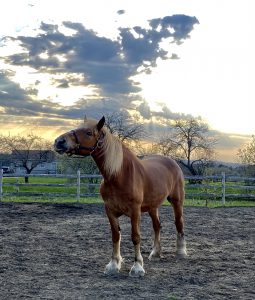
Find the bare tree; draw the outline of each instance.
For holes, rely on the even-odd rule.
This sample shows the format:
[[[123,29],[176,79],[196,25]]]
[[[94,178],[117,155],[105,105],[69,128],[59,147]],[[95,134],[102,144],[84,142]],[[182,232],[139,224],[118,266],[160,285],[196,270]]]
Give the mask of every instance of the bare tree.
[[[11,154],[14,162],[16,166],[19,166],[25,169],[26,174],[30,174],[38,165],[44,162],[51,162],[54,158],[51,143],[32,133],[31,133],[26,136],[17,135],[13,136],[9,135],[8,136],[0,135],[0,139],[1,149],[3,152],[7,152]],[[26,176],[24,181],[28,182],[28,177]]]
[[[245,144],[243,147],[239,149],[237,154],[242,163],[244,164],[243,169],[248,176],[254,176],[255,174],[255,135],[253,135],[251,141]]]
[[[192,118],[190,119],[181,119],[175,120],[173,124],[170,126],[168,135],[162,137],[156,147],[158,151],[164,155],[172,156],[181,164],[189,170],[192,175],[202,174],[205,166],[205,162],[209,160],[212,156],[214,152],[213,149],[217,141],[214,137],[210,135],[209,129],[207,124],[199,119]]]
[[[237,154],[243,163],[249,165],[255,165],[255,135],[253,135],[252,138],[251,142],[248,143],[244,145],[244,147],[239,149]]]
[[[114,112],[114,113],[106,115],[106,123],[105,123],[110,132],[118,137],[122,142],[127,143],[131,142],[132,141],[138,141],[145,137],[146,137],[146,131],[143,124],[142,124],[134,117],[132,118],[128,113],[122,112]]]

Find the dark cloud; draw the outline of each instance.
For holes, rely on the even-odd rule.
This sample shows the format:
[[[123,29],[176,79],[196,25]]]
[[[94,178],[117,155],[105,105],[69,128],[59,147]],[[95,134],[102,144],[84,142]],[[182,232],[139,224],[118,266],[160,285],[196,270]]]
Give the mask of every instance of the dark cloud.
[[[150,28],[146,29],[139,26],[131,28],[119,28],[119,36],[118,40],[113,40],[99,36],[94,31],[86,29],[81,23],[63,22],[64,26],[75,31],[74,35],[66,35],[60,32],[57,25],[41,23],[41,33],[34,37],[26,36],[19,36],[17,40],[23,48],[24,52],[9,56],[5,59],[9,64],[24,66],[30,66],[42,72],[57,73],[83,73],[86,80],[85,84],[91,84],[97,86],[101,91],[102,96],[124,95],[130,93],[137,93],[142,89],[137,84],[129,78],[137,74],[138,67],[144,66],[143,71],[149,74],[152,67],[156,67],[156,59],[176,58],[178,56],[167,57],[167,51],[160,47],[160,42],[164,39],[171,38],[175,41],[179,41],[187,38],[194,25],[198,23],[196,18],[183,15],[176,15],[174,16],[155,19],[149,21]],[[59,55],[65,57],[65,62],[59,60]],[[68,87],[67,82],[61,87]]]
[[[60,67],[60,63],[58,59],[55,57],[51,57],[48,59],[43,59],[38,55],[44,52],[42,51],[37,55],[31,54],[29,53],[31,52],[11,55],[10,57],[6,58],[6,62],[13,64],[11,65],[24,66],[28,66],[32,67],[36,69],[40,69],[40,71],[49,71],[54,69],[56,70]],[[31,48],[32,52],[36,50]]]
[[[118,9],[117,14],[121,15],[125,14],[125,10],[119,10]]]
[[[3,71],[1,72],[0,70],[0,105],[1,105],[7,101],[7,105],[10,105],[10,101],[14,100],[17,101],[22,101],[22,100],[26,101],[27,97],[27,95],[25,91],[16,83],[14,83],[9,77],[14,74],[13,73]]]
[[[170,58],[171,59],[180,59],[180,58],[177,54],[173,53]]]
[[[84,76],[73,76],[73,74],[72,74],[67,73],[62,75],[65,77],[61,78],[52,78],[51,80],[52,84],[59,88],[68,88],[72,86],[86,86]]]
[[[192,116],[189,114],[177,113],[173,112],[164,104],[162,104],[161,107],[161,111],[155,111],[151,112],[152,116],[160,119],[167,120],[176,120],[181,118],[182,119],[190,119]]]
[[[146,101],[143,101],[137,108],[137,109],[143,118],[148,119],[150,119],[152,115],[152,113],[150,109],[150,107]]]
[[[161,42],[169,39],[169,43],[179,43],[189,37],[194,25],[199,23],[196,18],[183,15],[176,15],[149,20],[149,29],[138,26],[131,28],[119,28],[119,38],[115,40],[100,36],[95,32],[86,28],[81,23],[63,22],[64,27],[74,30],[72,35],[61,33],[57,25],[42,23],[38,35],[34,36],[20,36],[16,38],[9,37],[1,41],[6,44],[10,41],[17,41],[24,51],[0,59],[11,65],[32,67],[39,72],[45,72],[51,74],[58,74],[58,79],[52,81],[57,88],[68,88],[72,86],[89,86],[96,87],[99,94],[97,98],[81,99],[72,106],[66,107],[44,100],[35,101],[32,97],[36,95],[39,81],[25,90],[12,81],[12,73],[0,73],[0,106],[4,109],[6,114],[24,116],[44,116],[53,122],[59,118],[74,119],[81,119],[84,113],[91,116],[98,117],[103,114],[124,109],[135,109],[134,100],[141,100],[137,109],[143,117],[148,119],[152,116],[175,118],[174,114],[164,106],[161,113],[152,113],[147,103],[140,98],[138,93],[141,89],[138,83],[130,78],[140,72],[149,74],[156,65],[157,59],[174,59],[178,58],[177,54],[168,57],[168,52],[161,47]],[[125,10],[119,10],[117,14],[123,14]]]
[[[38,90],[37,89],[32,87],[29,87],[25,89],[27,95],[36,96],[38,95]]]
[[[34,117],[39,117],[37,125],[52,125],[59,126],[60,123],[69,124],[70,120],[81,120],[85,112],[89,116],[97,118],[106,113],[110,113],[113,111],[120,111],[123,109],[127,108],[127,99],[124,98],[119,100],[107,98],[96,99],[92,98],[88,99],[81,99],[72,106],[65,106],[46,100],[36,101],[31,98],[30,95],[37,92],[30,89],[24,90],[18,84],[11,81],[4,72],[0,72],[0,111],[5,112],[1,116],[1,122],[10,122],[20,124],[20,121]],[[29,121],[31,126],[36,124],[33,124]]]
[[[42,22],[40,27],[41,29],[42,30],[49,33],[53,33],[58,32],[58,27],[57,25],[49,24]]]
[[[165,18],[159,18],[150,20],[150,24],[153,30],[160,30],[161,35],[162,35],[166,38],[168,37],[170,32],[170,36],[172,36],[177,43],[184,39],[189,38],[189,33],[192,31],[195,24],[199,24],[199,22],[196,17],[192,17],[181,14],[177,14],[179,15],[167,16],[163,17]],[[171,29],[175,30],[174,31],[173,33]]]
[[[51,114],[56,115],[59,111],[59,107],[58,105],[46,100],[38,101],[33,100],[30,96],[36,94],[38,90],[29,88],[25,90],[21,88],[19,84],[15,83],[8,78],[4,72],[0,72],[0,106],[4,111],[6,115],[31,117],[32,116],[39,116],[42,114]]]
[[[146,29],[139,26],[131,28],[120,28],[121,45],[127,62],[139,66],[143,65],[147,69],[156,66],[156,61],[158,58],[165,59],[170,58],[166,56],[169,53],[159,46],[161,41],[172,37],[174,42],[179,43],[183,40],[189,37],[189,33],[193,30],[194,25],[199,23],[196,18],[183,15],[173,15],[175,16],[161,18],[150,20],[149,25],[150,23],[151,29]],[[175,54],[174,58],[176,58]]]
[[[56,87],[61,88],[69,88],[70,86],[67,80],[63,79],[59,80],[61,83]]]

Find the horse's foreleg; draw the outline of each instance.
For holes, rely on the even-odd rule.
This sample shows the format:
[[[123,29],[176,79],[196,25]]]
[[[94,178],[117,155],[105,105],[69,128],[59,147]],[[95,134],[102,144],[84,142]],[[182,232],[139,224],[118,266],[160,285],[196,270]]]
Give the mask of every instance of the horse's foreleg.
[[[132,215],[131,219],[132,233],[131,238],[132,236],[132,241],[134,245],[135,253],[135,260],[134,264],[131,269],[129,275],[132,276],[137,277],[144,276],[145,272],[143,266],[143,259],[140,250],[140,222],[141,214],[139,209],[135,214]]]
[[[186,244],[184,236],[184,228],[183,209],[183,201],[182,201],[174,199],[171,201],[174,211],[175,219],[175,223],[177,232],[176,251],[177,256],[183,257],[187,256],[186,248]]]
[[[105,274],[109,275],[113,275],[118,273],[121,267],[122,258],[120,252],[120,247],[121,237],[118,219],[110,210],[106,208],[106,212],[111,226],[113,247],[112,256],[112,257],[110,261],[107,265],[105,269]]]
[[[160,236],[160,222],[158,214],[158,209],[156,209],[154,210],[149,212],[149,214],[152,220],[154,232],[154,242],[153,249],[149,256],[149,260],[150,260],[154,257],[160,257],[161,253]]]

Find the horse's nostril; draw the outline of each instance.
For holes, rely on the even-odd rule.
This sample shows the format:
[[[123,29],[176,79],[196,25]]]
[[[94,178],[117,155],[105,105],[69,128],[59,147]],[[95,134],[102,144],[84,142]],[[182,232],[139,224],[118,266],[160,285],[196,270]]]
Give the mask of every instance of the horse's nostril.
[[[66,139],[64,137],[60,137],[56,139],[54,144],[54,148],[57,153],[62,154],[66,152],[67,150]]]
[[[65,143],[65,139],[64,138],[60,138],[62,139],[59,139],[57,143],[60,144],[64,144]]]
[[[66,140],[64,139],[66,138],[59,138],[55,140],[55,148],[57,149],[61,149],[65,147]]]

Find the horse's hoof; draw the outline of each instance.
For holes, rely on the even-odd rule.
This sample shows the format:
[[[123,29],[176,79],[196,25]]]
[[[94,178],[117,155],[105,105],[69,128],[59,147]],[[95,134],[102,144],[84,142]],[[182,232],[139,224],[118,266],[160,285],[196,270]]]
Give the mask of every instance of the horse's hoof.
[[[150,261],[155,258],[156,258],[160,259],[161,257],[161,253],[160,252],[153,249],[148,258]]]
[[[106,275],[117,275],[119,273],[120,269],[120,264],[117,264],[117,262],[113,260],[112,259],[108,265],[107,263],[104,273]]]
[[[106,268],[104,272],[105,275],[110,276],[114,276],[118,274],[119,274],[119,269],[110,269]]]
[[[176,251],[176,257],[179,258],[186,258],[188,256],[186,251],[187,250],[184,249]]]
[[[134,277],[143,277],[145,275],[145,271],[143,267],[137,262],[135,262],[131,269],[129,273],[129,276]]]

